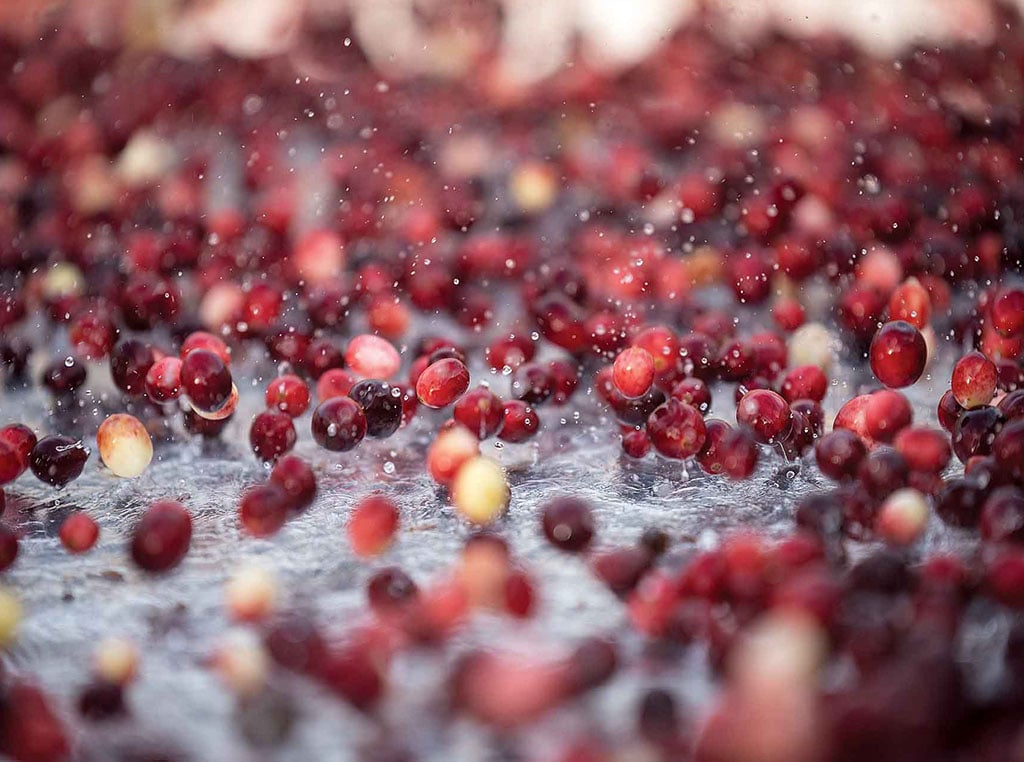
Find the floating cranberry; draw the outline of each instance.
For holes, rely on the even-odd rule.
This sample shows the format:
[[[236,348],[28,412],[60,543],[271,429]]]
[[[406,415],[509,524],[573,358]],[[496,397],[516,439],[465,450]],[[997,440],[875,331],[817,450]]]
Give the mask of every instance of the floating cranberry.
[[[385,438],[391,436],[401,426],[403,409],[402,393],[399,388],[384,381],[368,379],[355,383],[347,395],[357,402],[363,410],[367,425],[366,436],[377,438]]]
[[[963,479],[956,479],[948,482],[945,487],[936,498],[935,509],[938,516],[947,524],[954,527],[972,528],[978,525],[984,501],[984,493],[975,485]]]
[[[900,430],[894,441],[894,447],[903,457],[912,470],[938,474],[942,472],[948,464],[952,454],[949,439],[940,431],[925,427],[910,427]]]
[[[61,542],[70,553],[85,553],[95,545],[99,535],[99,526],[89,515],[81,511],[75,511],[67,516],[62,522],[59,532]]]
[[[627,398],[637,398],[647,393],[653,385],[655,378],[655,364],[652,355],[645,349],[637,347],[630,347],[619,353],[613,365],[613,382],[617,390]]]
[[[756,467],[760,454],[760,450],[756,440],[749,429],[741,427],[730,431],[724,436],[718,446],[718,457],[721,462],[721,472],[734,479],[744,479],[750,476]]]
[[[937,414],[940,425],[948,432],[952,434],[954,430],[957,420],[964,409],[957,401],[951,389],[947,390],[940,399],[937,409]]]
[[[623,452],[629,457],[637,459],[642,459],[650,452],[652,445],[646,431],[642,430],[633,430],[623,435],[621,444]]]
[[[751,429],[758,441],[765,443],[772,443],[780,441],[787,436],[792,429],[793,421],[792,411],[784,398],[775,392],[764,389],[755,389],[746,393],[737,405],[737,421]]]
[[[433,363],[426,368],[420,375],[416,383],[416,390],[419,401],[428,407],[437,409],[445,407],[453,403],[468,389],[470,382],[470,376],[468,368],[460,360],[453,358],[446,358]]]
[[[884,389],[875,392],[870,395],[864,409],[864,424],[866,432],[871,438],[877,441],[887,443],[892,442],[899,432],[911,424],[913,413],[910,403],[904,395],[896,391],[888,389]]]
[[[188,552],[192,533],[192,520],[187,510],[181,503],[171,500],[160,500],[149,506],[135,528],[131,539],[131,555],[135,564],[143,570],[151,572],[164,572],[178,565]]]
[[[182,361],[176,357],[164,357],[154,363],[150,368],[145,377],[145,390],[147,395],[154,403],[166,403],[178,398],[181,391],[181,371]]]
[[[810,399],[820,403],[827,392],[828,380],[824,372],[816,365],[803,365],[789,370],[783,379],[779,392],[786,401],[791,403],[799,399]]]
[[[399,509],[392,500],[383,495],[375,494],[362,499],[356,504],[348,521],[346,530],[352,550],[359,556],[367,557],[379,555],[390,546],[399,525]]]
[[[345,350],[345,361],[347,365],[354,373],[365,378],[389,379],[397,373],[401,365],[401,358],[398,352],[392,344],[386,340],[370,334],[362,334],[352,339]]]
[[[316,395],[320,402],[336,397],[347,396],[357,381],[347,370],[339,368],[333,368],[324,372],[319,378],[316,385]]]
[[[282,527],[287,519],[291,502],[289,497],[275,481],[247,489],[241,497],[239,505],[239,519],[244,530],[255,537],[267,537],[277,533]]]
[[[81,441],[65,436],[53,435],[42,438],[33,448],[30,457],[30,466],[34,474],[42,481],[59,488],[64,486],[80,476],[90,453]]]
[[[952,434],[952,445],[954,453],[964,464],[974,455],[988,455],[991,451],[992,445],[1005,420],[998,407],[985,406],[963,411],[958,418]]]
[[[705,441],[697,455],[698,463],[705,472],[716,475],[724,472],[724,459],[721,449],[721,445],[733,429],[727,422],[716,419],[710,419],[705,422]]]
[[[341,369],[344,365],[344,355],[340,348],[327,338],[321,338],[311,342],[306,351],[304,366],[314,379],[319,379],[328,371],[332,369]]]
[[[961,358],[955,365],[952,375],[951,390],[956,400],[963,408],[970,409],[989,404],[995,394],[997,382],[997,370],[995,364],[979,351],[973,351]]]
[[[316,480],[312,468],[304,461],[293,454],[280,457],[270,473],[270,481],[279,486],[286,496],[289,509],[294,512],[302,511],[312,503],[316,495]]]
[[[1003,337],[1012,339],[1021,337],[1024,333],[1024,289],[1016,288],[1007,288],[1001,292],[991,304],[990,313],[992,327]]]
[[[250,446],[258,458],[268,463],[276,461],[278,457],[292,449],[296,443],[297,437],[291,417],[285,413],[271,410],[262,412],[255,416],[251,425],[249,435]]]
[[[69,338],[74,349],[75,355],[85,360],[100,360],[107,357],[111,351],[117,339],[117,327],[107,315],[87,312],[74,319],[69,326]]]
[[[548,365],[548,372],[551,379],[553,392],[550,400],[556,405],[563,405],[572,397],[576,390],[580,381],[578,365],[566,360],[553,360]]]
[[[97,431],[97,444],[101,461],[114,475],[124,478],[133,478],[142,474],[151,462],[153,454],[153,445],[149,433],[142,422],[133,416],[125,414],[114,414],[105,419]]]
[[[129,339],[120,343],[115,347],[110,356],[110,366],[112,378],[117,387],[127,394],[135,396],[141,395],[145,390],[145,382],[149,371],[155,360],[151,348],[141,341]]]
[[[698,378],[686,378],[681,380],[672,387],[670,396],[682,402],[697,408],[702,414],[707,412],[710,408],[712,400],[711,394],[706,383]]]
[[[334,397],[323,402],[314,410],[311,422],[311,431],[316,442],[325,449],[336,452],[348,451],[355,447],[366,436],[367,424],[362,408],[353,400],[347,397]]]
[[[514,397],[531,405],[539,405],[548,400],[554,392],[554,380],[548,368],[542,365],[533,363],[527,363],[522,365],[512,373],[511,392]]]
[[[221,357],[208,349],[195,349],[188,353],[181,362],[180,375],[182,389],[198,412],[216,412],[231,398],[233,384],[231,374]]]
[[[882,326],[872,340],[869,352],[871,368],[877,378],[889,388],[902,388],[915,383],[923,373],[927,360],[927,348],[923,335],[912,325],[904,321],[892,321]]]
[[[862,462],[858,472],[858,477],[862,486],[869,495],[878,500],[883,499],[896,490],[906,486],[909,475],[909,470],[906,462],[896,451],[888,449],[878,449],[868,455]]]
[[[86,382],[87,372],[83,363],[71,356],[64,358],[58,358],[51,362],[44,371],[41,382],[52,394],[57,396],[72,394]]]
[[[223,340],[211,333],[204,331],[194,331],[185,338],[180,348],[179,355],[183,361],[191,352],[201,349],[212,352],[218,356],[226,366],[230,366],[231,360],[231,350]]]
[[[509,400],[504,406],[501,426],[498,437],[505,442],[516,443],[525,442],[534,436],[540,428],[540,419],[532,407],[520,400]]]
[[[6,571],[13,565],[18,555],[19,549],[19,543],[16,533],[5,523],[0,523],[0,572]]]
[[[309,406],[310,398],[309,389],[303,380],[292,374],[285,374],[275,379],[268,385],[265,395],[265,401],[269,409],[279,410],[294,418],[301,416]]]
[[[488,366],[496,372],[512,372],[523,364],[533,359],[536,351],[536,343],[527,337],[514,334],[508,337],[496,340],[487,347],[485,354]]]
[[[992,446],[992,453],[998,465],[1002,469],[1020,484],[1024,484],[1024,419],[1017,419],[1002,428],[995,437]]]
[[[994,599],[1006,605],[1015,608],[1024,608],[1024,549],[1019,546],[1004,546],[985,565],[985,586]]]
[[[647,432],[656,451],[665,457],[677,459],[684,459],[697,454],[703,445],[706,437],[706,428],[702,417],[697,409],[670,397],[666,402],[652,412],[647,421]]]
[[[396,567],[386,567],[374,573],[367,583],[367,597],[371,609],[381,615],[386,616],[397,612],[418,598],[419,590],[414,581],[403,571]],[[363,553],[362,555],[375,555],[375,553]]]
[[[482,440],[494,435],[499,431],[502,425],[504,414],[504,404],[498,396],[485,386],[481,386],[464,394],[456,403],[453,410],[453,416],[455,420]]]
[[[593,537],[595,529],[592,512],[589,506],[582,500],[570,497],[560,497],[546,503],[541,509],[542,527],[545,536],[551,544],[563,551],[575,553],[584,551],[589,545]]]

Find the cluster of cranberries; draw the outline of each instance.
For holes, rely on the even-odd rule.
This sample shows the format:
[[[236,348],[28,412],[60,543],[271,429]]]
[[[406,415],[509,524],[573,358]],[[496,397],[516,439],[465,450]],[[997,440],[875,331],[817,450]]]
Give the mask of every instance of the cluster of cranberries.
[[[737,532],[698,551],[672,526],[648,529],[632,544],[602,542],[596,507],[569,493],[543,503],[534,527],[566,564],[583,564],[625,607],[654,664],[677,663],[685,648],[703,648],[720,687],[712,710],[688,717],[670,686],[647,689],[637,703],[636,736],[651,759],[727,762],[1008,759],[1024,745],[1024,264],[1021,103],[1007,95],[1024,74],[1020,19],[1010,18],[991,46],[925,50],[883,63],[830,38],[804,46],[773,36],[740,51],[725,48],[696,23],[677,33],[652,60],[621,76],[570,66],[526,102],[480,72],[461,86],[386,87],[354,49],[339,53],[346,84],[334,94],[280,62],[188,61],[95,46],[67,27],[28,46],[0,45],[0,244],[0,372],[13,397],[35,382],[52,398],[50,434],[13,422],[0,429],[0,509],[24,472],[64,489],[89,466],[91,434],[81,438],[83,399],[114,383],[94,442],[110,477],[138,478],[152,463],[155,439],[226,436],[250,381],[266,407],[248,422],[248,445],[270,476],[242,493],[236,509],[245,534],[268,539],[314,504],[321,474],[292,451],[306,438],[332,459],[347,459],[408,427],[428,436],[424,470],[461,520],[479,526],[437,580],[418,582],[397,566],[375,567],[366,585],[367,619],[335,639],[311,615],[279,607],[276,582],[262,567],[238,569],[224,590],[227,611],[253,638],[216,647],[209,664],[238,695],[238,728],[254,745],[284,742],[298,713],[269,674],[279,668],[311,678],[371,717],[388,690],[389,664],[402,648],[461,648],[454,636],[475,612],[526,620],[537,610],[544,588],[500,533],[502,515],[517,508],[508,473],[487,451],[530,443],[568,407],[623,450],[618,468],[675,473],[691,462],[707,475],[746,480],[767,460],[794,462],[829,484],[796,500],[789,534]],[[508,733],[608,682],[624,659],[611,636],[529,656],[466,648],[448,663],[445,709]],[[71,756],[73,735],[47,696],[20,676],[0,676],[0,751],[22,762],[56,762]],[[169,498],[149,504],[127,537],[127,557],[152,576],[173,571],[189,554],[194,522],[184,503]],[[136,661],[130,645],[105,643],[76,705],[83,722],[122,716]],[[402,507],[389,493],[362,495],[344,523],[350,552],[375,563],[401,537]],[[996,685],[973,686],[958,651],[979,614],[1004,622]],[[327,212],[310,224],[293,157],[315,144]],[[58,534],[68,553],[86,553],[99,541],[100,525],[83,511],[66,516]],[[602,762],[628,748],[620,738],[570,738],[563,760]],[[0,644],[11,640],[20,612],[16,597],[0,589]],[[202,132],[234,142],[241,160],[226,173],[218,148],[189,141]],[[0,523],[0,572],[18,563],[18,530]],[[915,403],[951,357],[950,388],[927,409]],[[951,540],[937,553],[925,538],[943,531]]]

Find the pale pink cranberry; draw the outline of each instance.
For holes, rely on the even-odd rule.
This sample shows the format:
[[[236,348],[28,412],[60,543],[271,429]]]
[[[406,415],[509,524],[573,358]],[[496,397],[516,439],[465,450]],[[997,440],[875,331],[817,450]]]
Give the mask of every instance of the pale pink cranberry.
[[[401,365],[401,358],[398,352],[392,344],[383,338],[370,334],[361,334],[350,341],[345,352],[345,361],[348,367],[359,376],[384,380],[393,377],[398,371]]]

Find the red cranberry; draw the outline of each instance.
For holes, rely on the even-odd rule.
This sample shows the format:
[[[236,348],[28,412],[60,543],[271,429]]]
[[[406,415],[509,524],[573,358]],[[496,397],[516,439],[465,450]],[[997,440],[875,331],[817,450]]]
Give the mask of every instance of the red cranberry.
[[[1002,469],[1020,484],[1024,484],[1024,419],[1017,419],[1007,425],[996,435],[992,447],[992,453],[998,465]]]
[[[240,522],[244,530],[255,537],[268,537],[278,532],[284,524],[288,515],[290,502],[289,497],[274,481],[247,489],[240,498],[239,513]]]
[[[366,435],[375,438],[385,438],[391,436],[401,425],[403,408],[400,389],[384,381],[367,379],[356,383],[347,395],[362,407],[366,421]]]
[[[314,410],[311,422],[311,431],[316,442],[325,449],[336,452],[348,451],[355,447],[366,435],[367,423],[363,410],[355,401],[347,397],[334,397],[323,402]]]
[[[318,379],[331,369],[341,369],[344,365],[344,355],[340,348],[329,339],[323,338],[311,342],[306,352],[304,365],[314,379]]]
[[[91,549],[95,544],[99,535],[99,526],[89,515],[81,511],[77,511],[68,515],[62,523],[59,532],[61,542],[70,553],[82,553]]]
[[[249,435],[250,445],[254,453],[263,461],[269,463],[276,461],[278,457],[292,449],[296,443],[297,437],[291,417],[285,413],[274,411],[265,411],[255,416],[251,425]]]
[[[356,382],[355,378],[345,370],[340,368],[334,368],[326,371],[319,378],[316,385],[316,395],[320,402],[336,397],[347,396]]]
[[[312,673],[321,665],[326,653],[326,645],[323,638],[313,622],[303,616],[294,613],[281,616],[266,632],[264,640],[268,653],[275,663],[291,671],[301,673]]]
[[[990,311],[991,326],[1003,337],[1012,339],[1021,337],[1024,333],[1024,289],[1016,288],[1009,288],[1002,291],[991,304]]]
[[[572,397],[579,383],[579,371],[575,364],[565,360],[554,360],[548,364],[548,372],[552,382],[553,393],[551,399],[554,404],[563,405]]]
[[[86,381],[87,373],[85,366],[78,360],[70,356],[56,359],[48,365],[44,372],[41,382],[51,393],[57,396],[71,394],[81,387]]]
[[[145,390],[148,397],[154,402],[159,404],[169,402],[179,397],[181,390],[181,371],[182,361],[176,357],[164,357],[154,363],[150,368],[145,377]]]
[[[947,390],[940,399],[937,410],[938,419],[941,426],[948,432],[952,434],[958,419],[964,408],[960,406],[951,390]]]
[[[316,495],[317,488],[315,476],[312,469],[305,461],[294,455],[289,454],[281,457],[275,465],[270,474],[270,481],[280,487],[287,499],[289,509],[294,512],[302,511],[312,503]]]
[[[999,402],[997,406],[1008,421],[1024,418],[1024,389],[1020,389],[1012,392],[1004,396]]]
[[[226,427],[233,416],[228,416],[224,418],[214,419],[205,418],[197,414],[194,410],[189,409],[183,411],[183,423],[186,430],[191,434],[208,438],[215,438],[219,436]]]
[[[231,374],[221,357],[207,349],[195,349],[188,353],[183,359],[180,371],[182,389],[196,408],[204,412],[215,412],[229,400],[232,393],[232,379]]]
[[[706,383],[698,378],[684,378],[673,386],[670,396],[682,402],[697,408],[702,414],[707,412],[710,408],[712,400],[711,394]]]
[[[830,478],[837,481],[843,481],[855,478],[859,472],[861,464],[867,454],[866,449],[861,439],[854,433],[846,429],[836,429],[818,440],[815,446],[816,461],[821,471]]]
[[[310,396],[308,387],[299,377],[292,374],[285,374],[275,379],[268,385],[265,396],[265,400],[268,408],[279,410],[294,418],[301,416],[309,406]]]
[[[192,533],[192,520],[187,510],[181,503],[171,500],[160,500],[149,506],[134,530],[131,543],[131,555],[135,564],[143,570],[151,572],[163,572],[177,566],[188,552]]]
[[[959,416],[952,435],[952,445],[954,453],[964,464],[974,455],[988,455],[991,451],[992,445],[1004,422],[1003,414],[996,407],[984,406],[965,411]]]
[[[676,459],[685,459],[697,454],[703,446],[706,436],[706,428],[702,417],[697,409],[670,397],[666,402],[652,412],[647,420],[647,431],[655,450],[664,457]]]
[[[985,574],[985,584],[992,597],[1003,604],[1017,609],[1024,608],[1024,549],[1018,546],[1004,546],[997,554],[986,563]]]
[[[763,389],[755,389],[745,394],[737,406],[737,421],[751,429],[758,441],[765,443],[772,443],[780,441],[788,435],[793,425],[792,412],[785,399],[777,393]]]
[[[553,378],[548,368],[542,365],[533,363],[527,363],[522,365],[512,373],[511,392],[515,398],[532,405],[538,405],[550,398],[554,391]]]
[[[793,368],[787,372],[780,387],[780,393],[785,400],[791,403],[799,399],[809,399],[820,403],[827,393],[828,381],[827,377],[819,367],[812,365],[807,365]]]
[[[87,312],[74,319],[69,327],[69,337],[76,355],[86,360],[100,360],[108,356],[116,341],[118,331],[112,320],[107,315]]]
[[[697,456],[698,463],[705,472],[715,475],[724,472],[724,457],[720,447],[733,429],[729,424],[718,419],[710,419],[705,422],[705,441]]]
[[[362,499],[355,506],[349,518],[346,530],[352,550],[358,555],[366,557],[378,555],[389,547],[399,526],[399,511],[394,502],[385,496],[375,494]]]
[[[613,382],[617,390],[628,398],[636,398],[642,396],[652,387],[655,377],[655,365],[653,357],[647,350],[637,347],[630,347],[619,353],[613,365]]]
[[[486,350],[486,359],[489,367],[496,372],[512,372],[523,364],[533,359],[536,351],[536,343],[525,336],[512,335],[495,341]]]
[[[903,457],[912,470],[938,474],[942,472],[948,464],[952,454],[949,439],[940,431],[925,427],[908,427],[900,431],[894,441],[895,448]]]
[[[874,335],[869,352],[871,368],[877,378],[889,388],[902,388],[915,383],[923,373],[927,359],[927,348],[924,338],[914,326],[904,321],[893,321],[886,324]]]
[[[906,321],[921,331],[928,325],[931,315],[931,300],[927,290],[917,278],[911,277],[898,286],[891,296],[889,302],[889,319]]]
[[[995,394],[997,382],[997,370],[995,364],[979,351],[973,351],[961,358],[954,367],[952,377],[951,390],[958,403],[964,408],[969,409],[989,404]]]
[[[403,571],[396,567],[385,567],[374,574],[367,583],[367,597],[371,609],[380,615],[387,615],[399,611],[410,603],[416,600],[419,594],[419,589],[413,580]]]
[[[963,479],[956,479],[948,482],[946,486],[937,497],[935,503],[935,509],[936,513],[942,521],[950,526],[972,528],[978,525],[980,519],[984,498],[983,491],[973,484]]]
[[[997,489],[990,493],[985,500],[980,517],[980,533],[984,540],[995,542],[1011,541],[1020,542],[1024,539],[1024,492],[1015,487],[1006,486]]]
[[[754,372],[756,363],[754,353],[748,345],[741,341],[736,341],[724,346],[718,360],[718,366],[720,375],[723,380],[733,382],[741,381],[747,378]]]
[[[390,342],[377,336],[366,334],[362,334],[352,339],[345,351],[345,362],[356,374],[365,378],[387,379],[393,377],[398,371],[401,365],[401,358],[398,352]]]
[[[455,420],[481,439],[485,439],[496,434],[502,425],[504,414],[504,402],[487,387],[481,386],[462,396],[454,406],[453,415]]]
[[[540,420],[533,408],[521,400],[511,400],[505,403],[503,411],[503,419],[498,438],[506,442],[515,443],[525,442],[536,434],[540,426]]]
[[[0,429],[0,485],[11,482],[27,470],[30,464],[30,455],[38,440],[32,430],[22,424],[10,424]]]
[[[896,490],[906,486],[909,475],[909,470],[906,462],[896,451],[887,449],[878,449],[867,456],[862,462],[858,472],[859,481],[866,492],[874,499],[881,500]]]
[[[744,479],[750,476],[756,467],[760,453],[757,442],[752,434],[748,429],[742,427],[728,432],[723,438],[718,446],[718,456],[721,462],[722,472],[734,479]]]
[[[894,390],[885,389],[874,392],[870,395],[864,409],[864,423],[867,434],[874,440],[887,443],[891,442],[899,432],[911,424],[913,413],[910,403],[905,396]]]
[[[91,452],[80,441],[65,436],[53,435],[39,440],[32,450],[30,457],[30,467],[37,478],[53,486],[62,487],[80,476]]]
[[[111,374],[115,384],[124,393],[135,396],[141,395],[145,390],[145,379],[155,359],[151,348],[142,342],[129,339],[120,343],[115,347],[110,356],[110,364]]]
[[[635,336],[632,341],[633,346],[647,351],[653,359],[655,372],[660,380],[675,369],[679,356],[679,342],[675,334],[670,328],[663,326],[654,326],[645,329]]]
[[[149,330],[161,324],[168,325],[173,323],[178,311],[179,292],[171,282],[163,278],[146,274],[140,274],[131,277],[121,292],[121,308],[124,321],[129,328],[142,331]]]
[[[0,523],[0,572],[5,571],[13,565],[18,555],[19,547],[19,543],[16,533],[5,523]]]
[[[546,503],[542,508],[542,528],[545,536],[552,545],[566,552],[581,552],[587,548],[591,542],[595,529],[591,508],[584,502],[576,498],[568,497],[560,497]]]
[[[447,358],[429,365],[420,375],[416,383],[416,390],[419,401],[428,407],[437,409],[445,407],[453,403],[468,389],[470,382],[469,370],[463,362],[454,358]]]

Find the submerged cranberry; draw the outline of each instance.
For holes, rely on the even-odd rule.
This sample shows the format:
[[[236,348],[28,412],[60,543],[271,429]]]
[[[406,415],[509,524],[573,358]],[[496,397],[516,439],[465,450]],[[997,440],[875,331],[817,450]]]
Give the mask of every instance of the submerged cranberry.
[[[914,326],[904,321],[892,321],[884,325],[874,336],[869,352],[871,368],[875,375],[882,383],[891,388],[902,388],[915,383],[923,373],[927,360],[927,348],[924,338]]]
[[[57,487],[62,487],[80,476],[90,453],[80,440],[58,435],[43,437],[33,448],[30,455],[30,468],[40,480]]]
[[[183,358],[180,373],[182,389],[196,408],[204,412],[214,412],[223,406],[232,394],[232,378],[229,370],[220,356],[207,349],[196,349],[191,351]]]
[[[676,459],[684,459],[697,454],[703,445],[706,437],[706,429],[704,421],[697,409],[670,397],[666,402],[652,412],[647,420],[647,431],[655,450],[664,457]]]
[[[325,449],[336,452],[348,451],[355,447],[366,435],[367,423],[363,410],[355,401],[347,397],[334,397],[323,402],[314,410],[311,422],[311,431],[316,442]]]
[[[552,545],[566,552],[581,552],[589,546],[594,534],[594,522],[590,507],[582,500],[570,497],[560,497],[546,503],[542,508],[542,528],[545,536]]]
[[[375,438],[385,438],[391,436],[401,426],[403,405],[401,390],[385,381],[366,379],[353,385],[348,394],[350,398],[357,402],[363,410],[366,421],[366,435]]]
[[[136,565],[145,571],[154,572],[166,571],[178,565],[187,553],[190,544],[192,532],[192,520],[187,510],[181,503],[171,500],[160,500],[149,506],[134,530],[131,542],[131,556]]]

